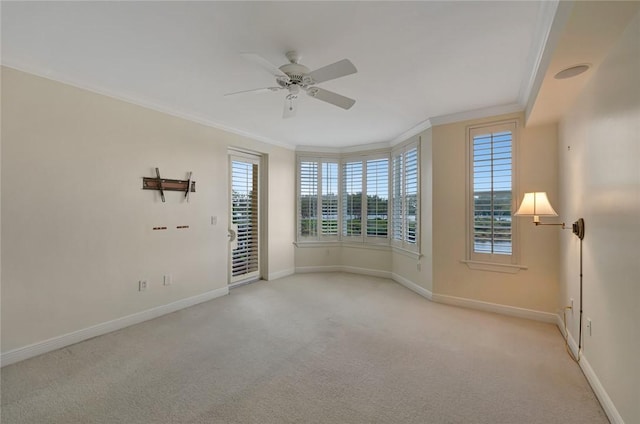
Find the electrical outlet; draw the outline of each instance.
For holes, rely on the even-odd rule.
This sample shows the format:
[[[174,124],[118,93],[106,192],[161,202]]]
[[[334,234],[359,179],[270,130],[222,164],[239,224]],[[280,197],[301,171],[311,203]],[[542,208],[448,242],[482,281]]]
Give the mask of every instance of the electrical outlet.
[[[163,276],[163,284],[166,286],[171,285],[172,281],[172,277],[171,274],[167,274]]]
[[[139,291],[145,291],[147,288],[147,281],[145,280],[140,280],[139,283]]]
[[[587,318],[586,322],[586,326],[588,330],[589,336],[592,336],[592,322],[590,318]]]
[[[217,225],[217,216],[211,216],[211,225]]]

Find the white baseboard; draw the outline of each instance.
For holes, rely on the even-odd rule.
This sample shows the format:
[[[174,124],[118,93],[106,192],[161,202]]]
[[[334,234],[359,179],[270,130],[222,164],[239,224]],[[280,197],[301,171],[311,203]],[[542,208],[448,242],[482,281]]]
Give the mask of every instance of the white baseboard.
[[[342,271],[341,266],[336,266],[332,265],[330,266],[318,266],[296,267],[295,269],[295,273],[306,273],[327,272],[338,272]]]
[[[399,275],[392,272],[392,279],[398,283],[413,291],[418,294],[428,299],[428,300],[432,300],[432,292]]]
[[[191,297],[172,302],[168,304],[156,307],[123,317],[69,333],[40,342],[8,351],[4,352],[0,355],[0,365],[5,366],[55,350],[101,335],[105,334],[170,313],[229,294],[229,287],[223,287],[218,289],[210,291]]]
[[[574,358],[578,358],[578,345],[572,335],[569,331],[565,331],[564,324],[562,316],[558,314],[556,317],[556,324],[564,338],[566,339],[570,350],[574,357]]]
[[[545,312],[516,307],[465,298],[439,294],[433,294],[431,299],[435,302],[490,312],[511,316],[555,324],[557,323],[557,315],[552,313]]]
[[[365,268],[355,267],[349,266],[333,265],[328,266],[318,266],[300,267],[296,267],[295,272],[298,273],[305,273],[328,272],[342,272],[358,274],[391,279],[391,273],[388,271],[376,270]]]
[[[267,279],[269,281],[270,281],[288,276],[292,275],[297,271],[293,268],[289,268],[291,269],[287,269],[268,274]]]
[[[611,424],[625,424],[623,419],[606,391],[601,383],[594,370],[593,370],[584,354],[581,354],[579,364],[586,378],[604,410]],[[561,332],[567,340],[570,349],[576,358],[579,346],[569,331],[565,332],[562,315],[557,315],[557,325]]]
[[[579,364],[582,370],[598,399],[611,423],[612,424],[625,424],[622,418],[608,394],[602,385],[596,374],[590,365],[586,357],[583,355],[580,360]]]
[[[349,266],[342,266],[340,270],[344,272],[365,275],[391,279],[391,273],[388,271],[376,270],[372,269],[355,267]]]

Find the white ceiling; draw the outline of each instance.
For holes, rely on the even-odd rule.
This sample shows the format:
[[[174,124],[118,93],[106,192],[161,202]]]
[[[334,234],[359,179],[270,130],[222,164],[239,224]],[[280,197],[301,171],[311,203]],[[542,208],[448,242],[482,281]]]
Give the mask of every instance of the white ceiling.
[[[2,2],[2,64],[17,68],[263,140],[291,146],[341,147],[393,141],[424,125],[427,119],[485,108],[525,108],[531,84],[551,21],[544,15],[549,6],[543,2],[143,2]],[[303,56],[301,62],[312,70],[348,57],[358,69],[358,73],[318,85],[357,100],[349,111],[303,96],[295,119],[281,119],[285,92],[223,97],[225,93],[275,85],[271,74],[238,56],[240,52],[256,52],[278,66],[286,63],[285,52],[295,49]]]

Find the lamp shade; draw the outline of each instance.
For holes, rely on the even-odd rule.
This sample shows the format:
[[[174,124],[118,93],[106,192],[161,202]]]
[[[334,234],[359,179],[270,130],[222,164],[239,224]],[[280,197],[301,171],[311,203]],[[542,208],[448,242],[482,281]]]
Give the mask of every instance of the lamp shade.
[[[514,215],[521,216],[558,216],[558,215],[550,204],[546,192],[531,192],[525,193],[519,208]]]

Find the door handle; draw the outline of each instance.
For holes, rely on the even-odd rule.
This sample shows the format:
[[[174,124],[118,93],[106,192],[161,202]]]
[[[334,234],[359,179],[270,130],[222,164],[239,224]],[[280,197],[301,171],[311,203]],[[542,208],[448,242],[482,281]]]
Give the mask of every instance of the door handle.
[[[236,224],[230,224],[231,226],[232,227],[228,229],[228,235],[227,235],[229,239],[231,249],[233,250],[237,249],[238,245],[237,238],[238,228]]]

